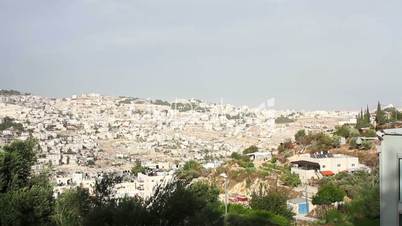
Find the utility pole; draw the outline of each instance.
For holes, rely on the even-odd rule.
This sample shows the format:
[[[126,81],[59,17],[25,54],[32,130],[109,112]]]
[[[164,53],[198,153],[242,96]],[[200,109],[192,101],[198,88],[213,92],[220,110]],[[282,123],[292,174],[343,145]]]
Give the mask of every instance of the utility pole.
[[[305,185],[305,194],[306,206],[307,214],[309,213],[309,209],[308,194],[308,180],[306,180]],[[305,172],[305,180],[307,177],[307,172]]]
[[[225,178],[225,216],[227,216],[228,212],[228,198],[227,183],[227,178]]]
[[[308,194],[308,183],[306,183],[305,191],[306,205],[307,215],[309,213],[309,209]]]
[[[220,174],[220,175],[224,180],[225,197],[224,203],[225,205],[225,214],[224,218],[225,224],[226,226],[226,222],[228,211],[228,198],[227,183],[227,175],[224,173]]]

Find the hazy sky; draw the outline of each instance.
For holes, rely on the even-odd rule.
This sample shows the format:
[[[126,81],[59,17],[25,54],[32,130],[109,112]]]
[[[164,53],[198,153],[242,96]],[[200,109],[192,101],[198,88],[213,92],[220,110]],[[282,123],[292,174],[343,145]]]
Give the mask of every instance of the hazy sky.
[[[255,105],[271,97],[276,97],[277,108],[318,109],[356,109],[368,103],[374,106],[377,100],[402,106],[402,1],[338,0],[241,0],[25,0],[0,0],[0,88],[21,90],[48,96],[68,96],[85,92],[96,92],[107,95],[124,95],[137,97],[170,99],[191,97],[213,101],[218,101],[222,98],[225,103]]]

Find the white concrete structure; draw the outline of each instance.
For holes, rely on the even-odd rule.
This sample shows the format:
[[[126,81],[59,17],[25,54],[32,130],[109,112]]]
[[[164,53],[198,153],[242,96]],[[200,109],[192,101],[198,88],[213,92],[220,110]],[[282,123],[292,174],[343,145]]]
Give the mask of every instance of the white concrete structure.
[[[320,153],[296,155],[288,159],[292,162],[291,172],[298,174],[303,183],[313,178],[318,179],[324,176],[328,176],[336,174],[340,172],[351,172],[359,170],[367,170],[367,166],[360,164],[357,157],[350,156],[341,154],[333,154],[325,152]]]
[[[312,201],[303,197],[299,197],[287,201],[287,205],[295,215],[301,216],[305,216],[309,213],[311,212],[313,206]]]
[[[158,186],[162,186],[169,182],[172,178],[173,176],[173,172],[171,173],[158,173],[157,175],[151,176],[140,173],[138,175],[137,179],[136,188],[138,191],[138,195],[145,199],[146,199],[153,195],[157,187]]]
[[[245,155],[249,156],[252,161],[266,161],[271,160],[272,156],[271,152],[256,152],[252,153],[249,153]]]
[[[359,161],[357,157],[350,156],[341,154],[333,154],[327,153],[321,152],[323,153],[307,154],[303,154],[294,156],[290,158],[290,161],[306,161],[319,164],[320,167],[319,171],[331,171],[336,174],[343,171],[348,171],[350,172],[358,170],[362,167],[365,167],[359,163]]]
[[[322,176],[318,170],[313,169],[309,169],[303,168],[299,166],[295,166],[291,167],[291,172],[296,174],[300,176],[299,177],[302,183],[305,183],[312,179],[320,179]]]
[[[380,153],[380,208],[381,226],[395,226],[402,225],[402,204],[401,200],[402,194],[402,135],[402,129],[391,129],[384,131],[383,140],[379,149]]]

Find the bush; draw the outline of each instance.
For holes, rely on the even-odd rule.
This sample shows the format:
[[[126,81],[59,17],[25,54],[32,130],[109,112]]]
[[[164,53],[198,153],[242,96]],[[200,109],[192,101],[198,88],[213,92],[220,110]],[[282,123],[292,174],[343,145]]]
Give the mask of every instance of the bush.
[[[20,123],[16,123],[15,120],[9,117],[4,117],[2,121],[2,123],[0,123],[0,131],[1,131],[12,128],[20,132],[24,130],[23,125]]]
[[[146,170],[146,168],[142,166],[141,162],[138,160],[136,160],[135,164],[131,170],[131,173],[136,176],[139,174],[137,173],[142,173],[142,174],[146,173],[147,168]]]
[[[330,179],[327,179],[320,182],[322,184],[328,184],[332,183],[341,189],[346,191],[346,193],[352,200],[352,201],[342,206],[337,210],[329,210],[324,217],[327,223],[338,225],[361,225],[372,226],[379,225],[380,217],[380,203],[378,177],[378,171],[374,170],[372,174],[364,172],[357,172],[352,174],[342,173],[338,174]]]
[[[294,146],[293,142],[289,139],[288,138],[285,142],[281,143],[278,147],[278,152],[280,153],[284,152],[288,150],[290,150],[294,148]]]
[[[236,163],[241,167],[244,168],[254,168],[254,164],[253,163],[250,159],[250,157],[246,155],[242,155],[238,153],[234,152],[231,154],[231,157],[234,161]]]
[[[205,225],[212,226],[224,226],[223,205],[218,199],[219,190],[215,187],[199,182],[190,185],[191,180],[176,178],[165,185],[157,187],[153,196],[147,200],[143,200],[137,197],[116,199],[114,185],[120,182],[122,178],[111,174],[104,175],[95,183],[93,195],[89,194],[86,190],[79,188],[73,189],[61,194],[56,202],[53,198],[53,189],[48,180],[48,175],[35,176],[31,174],[31,169],[35,161],[35,150],[37,146],[35,142],[29,140],[24,142],[15,142],[4,147],[4,150],[0,152],[0,225],[88,225],[168,225],[183,226],[188,225],[201,226]],[[239,206],[235,208],[229,208],[228,225],[253,225],[282,226],[289,225],[289,219],[265,210],[258,210]],[[185,172],[203,170],[199,163],[190,160],[183,168]]]
[[[366,137],[376,137],[377,135],[375,130],[373,129],[368,129],[370,130],[366,130],[361,133],[361,136]]]
[[[348,221],[348,216],[335,209],[330,209],[332,210],[328,210],[325,215],[325,222],[330,224],[334,224],[338,226],[353,226],[353,224]]]
[[[91,201],[89,193],[87,190],[80,188],[74,188],[76,189],[71,189],[60,195],[57,199],[55,209],[55,213],[53,217],[56,224],[59,225],[84,225],[84,221],[87,217],[89,213],[91,206]]]
[[[261,210],[267,211],[275,214],[280,215],[289,219],[289,220],[292,219],[294,214],[292,212],[287,206],[287,201],[288,197],[285,195],[278,192],[272,191],[273,192],[269,192],[265,195],[260,192],[259,194],[255,193],[253,194],[250,202],[250,206],[252,209]]]
[[[301,181],[298,174],[292,173],[291,172],[289,169],[285,169],[282,173],[281,177],[281,181],[285,184],[284,185],[291,187],[296,187],[300,185],[301,183]]]
[[[276,215],[268,211],[252,209],[239,205],[229,205],[228,210],[227,225],[232,226],[257,226],[255,225],[262,226],[286,226],[290,225],[290,221],[284,217],[279,215]]]
[[[360,143],[358,145],[357,140],[357,138],[351,138],[348,143],[349,143],[350,149],[356,149],[365,150],[369,150],[373,148],[373,143],[372,141],[364,140]]]
[[[31,169],[36,160],[35,156],[38,146],[36,140],[28,140],[26,141],[15,141],[9,145],[4,146],[3,150],[0,154],[0,225],[51,225],[54,204],[53,193],[53,188],[48,179],[48,175],[32,175]]]
[[[303,129],[301,130],[299,130],[295,135],[295,139],[296,143],[304,145],[308,145],[308,140],[306,139],[307,137],[306,131]]]
[[[327,184],[325,185],[320,187],[317,194],[313,197],[312,203],[315,205],[330,205],[336,202],[340,202],[343,201],[343,200],[346,195],[346,193],[342,190],[336,186],[332,184]]]
[[[351,126],[346,124],[341,126],[336,126],[335,129],[334,135],[335,135],[346,138],[347,139],[352,137],[356,137],[360,135],[359,131]]]
[[[178,177],[182,179],[186,179],[189,180],[200,177],[202,174],[204,169],[202,165],[196,161],[193,160],[189,160],[191,161],[186,162],[183,167],[178,173]]]
[[[275,119],[275,123],[278,124],[284,124],[291,123],[295,122],[295,120],[284,116],[282,114],[281,116]]]
[[[328,150],[332,148],[335,148],[340,146],[340,137],[336,136],[331,136],[321,132],[320,133],[314,134],[312,136],[312,146],[309,148],[313,151],[319,151]]]
[[[259,150],[257,146],[253,145],[249,147],[244,150],[243,153],[245,155],[251,153],[258,152],[258,150]]]

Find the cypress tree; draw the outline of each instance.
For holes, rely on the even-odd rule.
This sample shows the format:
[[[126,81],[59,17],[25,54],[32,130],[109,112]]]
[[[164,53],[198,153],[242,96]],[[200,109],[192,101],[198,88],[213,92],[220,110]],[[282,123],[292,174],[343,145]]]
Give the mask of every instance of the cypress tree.
[[[380,102],[378,102],[377,110],[376,115],[376,121],[378,125],[381,125],[385,123],[386,121],[385,112],[382,110]]]
[[[371,122],[370,119],[371,117],[368,105],[367,106],[365,117],[365,122],[366,126],[369,126]]]

